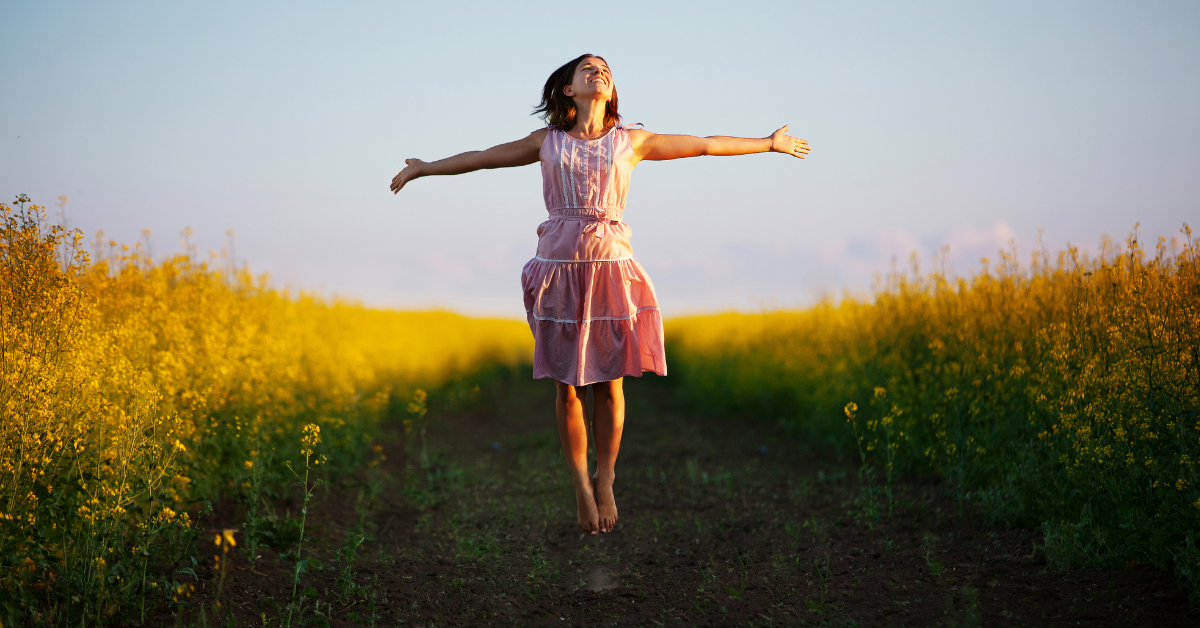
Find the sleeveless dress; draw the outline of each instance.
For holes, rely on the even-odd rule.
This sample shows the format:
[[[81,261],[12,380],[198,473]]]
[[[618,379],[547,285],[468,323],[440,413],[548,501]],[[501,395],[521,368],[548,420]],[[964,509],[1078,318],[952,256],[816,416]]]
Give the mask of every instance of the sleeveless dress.
[[[666,375],[662,323],[654,286],[642,266],[632,258],[631,230],[622,220],[634,154],[627,128],[617,126],[596,140],[578,140],[551,126],[540,150],[544,198],[550,218],[538,227],[537,255],[523,267],[522,284],[528,322],[535,338],[533,376],[580,386],[650,372]]]

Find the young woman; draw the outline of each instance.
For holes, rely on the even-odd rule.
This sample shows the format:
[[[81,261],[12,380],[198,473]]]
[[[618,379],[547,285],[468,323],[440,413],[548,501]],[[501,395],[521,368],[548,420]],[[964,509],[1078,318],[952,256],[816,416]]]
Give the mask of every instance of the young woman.
[[[550,218],[539,226],[537,255],[524,266],[522,280],[528,321],[535,338],[534,378],[554,378],[557,390],[556,409],[559,434],[575,484],[579,525],[586,534],[611,531],[619,517],[613,491],[616,461],[623,428],[624,410],[622,376],[639,376],[646,371],[666,375],[662,324],[653,285],[642,267],[632,258],[631,231],[621,220],[630,174],[638,162],[710,155],[738,155],[774,151],[802,158],[809,152],[808,142],[786,135],[787,125],[763,139],[656,134],[620,125],[617,94],[610,69],[603,58],[588,53],[557,69],[546,82],[540,105],[536,110],[549,125],[517,141],[430,162],[407,158],[405,167],[390,183],[395,194],[410,181],[424,176],[464,174],[475,170],[541,164],[544,197]],[[594,393],[593,432],[597,457],[596,474],[588,475],[586,426],[582,401],[590,384]]]

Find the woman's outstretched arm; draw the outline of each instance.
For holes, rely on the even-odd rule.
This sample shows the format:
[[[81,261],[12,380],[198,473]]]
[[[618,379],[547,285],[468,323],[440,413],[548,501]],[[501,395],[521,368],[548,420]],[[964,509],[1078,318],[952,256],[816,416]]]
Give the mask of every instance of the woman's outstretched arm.
[[[808,142],[785,134],[788,128],[786,125],[766,138],[742,138],[721,136],[701,137],[682,135],[661,135],[639,130],[631,130],[630,134],[637,160],[666,160],[707,155],[729,156],[773,151],[789,154],[802,159],[809,153]]]
[[[393,178],[390,187],[394,194],[399,192],[408,181],[425,176],[462,174],[478,170],[521,166],[538,162],[541,145],[546,133],[544,129],[531,133],[528,137],[512,142],[495,146],[483,151],[470,151],[433,162],[426,162],[415,158],[405,160],[406,167]]]

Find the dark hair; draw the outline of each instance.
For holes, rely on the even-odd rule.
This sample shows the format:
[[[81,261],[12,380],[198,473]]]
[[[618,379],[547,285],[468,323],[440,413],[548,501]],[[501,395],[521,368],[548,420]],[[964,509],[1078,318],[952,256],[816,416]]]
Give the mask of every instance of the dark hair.
[[[607,63],[603,58],[592,54],[584,54],[566,63],[552,73],[545,83],[540,104],[534,109],[534,114],[538,115],[550,125],[564,131],[570,130],[574,125],[576,118],[576,107],[572,99],[563,93],[563,89],[570,84],[579,65],[584,59],[591,57]],[[606,104],[604,122],[605,128],[617,126],[621,120],[618,110],[617,92],[614,83],[611,98]]]

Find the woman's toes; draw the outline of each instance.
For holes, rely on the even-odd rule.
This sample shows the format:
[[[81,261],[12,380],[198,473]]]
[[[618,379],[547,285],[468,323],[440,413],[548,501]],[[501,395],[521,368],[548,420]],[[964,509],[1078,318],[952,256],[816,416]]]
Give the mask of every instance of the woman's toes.
[[[594,492],[598,515],[600,532],[606,533],[613,530],[617,521],[617,509],[613,493],[611,484],[602,485],[598,484]]]
[[[594,499],[594,492],[589,490],[589,486],[577,487],[578,522],[583,533],[589,535],[596,535],[599,527],[599,519]]]

